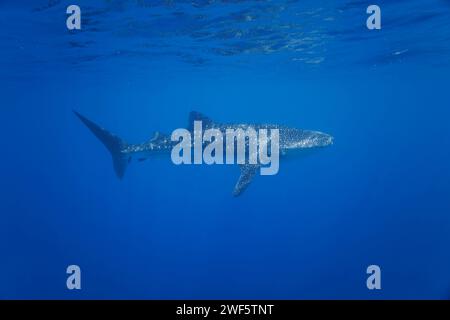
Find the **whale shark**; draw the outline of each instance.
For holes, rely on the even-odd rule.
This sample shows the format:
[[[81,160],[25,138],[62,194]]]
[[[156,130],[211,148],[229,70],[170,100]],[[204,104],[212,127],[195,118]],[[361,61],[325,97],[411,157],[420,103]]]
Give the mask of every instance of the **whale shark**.
[[[141,162],[160,154],[165,154],[169,155],[178,142],[172,140],[170,135],[158,132],[154,132],[152,138],[145,142],[138,144],[130,144],[126,142],[118,136],[110,132],[74,110],[75,114],[86,126],[102,143],[111,154],[114,170],[119,179],[123,179],[127,166],[133,161]],[[186,129],[190,132],[194,132],[194,122],[201,121],[205,129],[217,129],[224,133],[229,129],[255,130],[265,129],[270,130],[277,129],[279,133],[279,153],[281,158],[287,157],[291,155],[304,153],[307,149],[327,147],[333,144],[333,138],[331,135],[318,131],[300,129],[287,127],[274,124],[229,124],[217,122],[197,111],[192,111],[189,115],[188,125]],[[246,163],[238,164],[240,168],[240,175],[232,193],[235,197],[241,195],[248,187],[261,166],[259,163],[254,164]]]

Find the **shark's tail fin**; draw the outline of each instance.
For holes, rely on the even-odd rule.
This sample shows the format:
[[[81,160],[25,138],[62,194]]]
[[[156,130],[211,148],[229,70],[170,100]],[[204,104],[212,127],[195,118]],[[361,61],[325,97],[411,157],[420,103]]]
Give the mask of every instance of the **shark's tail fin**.
[[[104,145],[109,151],[112,157],[114,169],[116,174],[119,179],[122,179],[129,161],[127,156],[121,152],[128,146],[122,139],[115,135],[102,128],[96,124],[75,111],[73,111],[75,114],[90,130]]]

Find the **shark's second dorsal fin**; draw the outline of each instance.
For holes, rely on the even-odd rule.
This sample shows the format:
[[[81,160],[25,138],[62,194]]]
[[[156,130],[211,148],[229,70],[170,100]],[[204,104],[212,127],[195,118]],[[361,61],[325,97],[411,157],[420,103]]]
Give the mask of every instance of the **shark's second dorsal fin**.
[[[167,135],[167,134],[156,131],[154,134],[154,135],[150,140],[151,143],[157,143],[161,142],[170,141],[170,136]]]
[[[154,134],[153,138],[151,139],[152,143],[153,141],[157,141],[160,137],[161,135],[159,131],[156,131]]]
[[[191,111],[189,115],[188,129],[189,131],[193,131],[194,120],[195,121],[202,121],[203,128],[208,128],[212,126],[213,124],[213,122],[210,118],[199,112],[193,111]]]

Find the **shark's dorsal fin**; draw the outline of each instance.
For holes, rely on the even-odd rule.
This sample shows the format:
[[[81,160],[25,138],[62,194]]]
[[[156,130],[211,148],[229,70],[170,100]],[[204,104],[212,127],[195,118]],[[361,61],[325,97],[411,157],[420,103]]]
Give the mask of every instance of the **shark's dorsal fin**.
[[[256,174],[258,169],[259,169],[260,165],[245,164],[243,165],[239,165],[241,172],[240,176],[237,182],[233,191],[233,195],[235,196],[239,196],[248,186],[251,182],[253,178]]]
[[[189,115],[188,129],[189,131],[193,131],[193,127],[194,121],[202,121],[203,128],[208,128],[212,126],[213,125],[213,121],[208,117],[201,113],[196,111],[191,111]]]

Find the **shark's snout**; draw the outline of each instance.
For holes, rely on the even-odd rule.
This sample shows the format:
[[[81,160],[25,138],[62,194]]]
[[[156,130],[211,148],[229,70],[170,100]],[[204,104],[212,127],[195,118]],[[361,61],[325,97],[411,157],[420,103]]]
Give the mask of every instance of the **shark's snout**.
[[[332,145],[334,142],[334,137],[330,135],[328,135],[327,141],[327,145]]]
[[[334,140],[333,136],[330,135],[325,133],[320,132],[316,132],[312,138],[313,139],[315,143],[314,144],[319,147],[323,147],[328,146],[333,144],[333,140]]]

